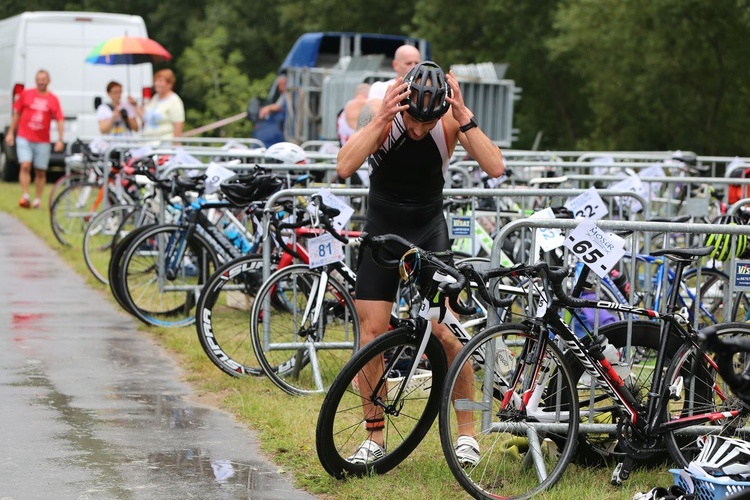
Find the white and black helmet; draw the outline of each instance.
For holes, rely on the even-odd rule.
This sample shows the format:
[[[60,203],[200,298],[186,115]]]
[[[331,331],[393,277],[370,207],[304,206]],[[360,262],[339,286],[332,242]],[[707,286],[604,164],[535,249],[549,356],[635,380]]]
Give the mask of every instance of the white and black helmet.
[[[726,476],[740,480],[750,479],[750,443],[740,439],[714,435],[709,435],[698,438],[697,443],[703,446],[700,452],[691,463],[698,466],[708,474],[715,477]]]
[[[266,151],[264,155],[266,161],[270,163],[295,164],[299,165],[306,164],[308,159],[306,153],[299,145],[288,142],[280,142],[270,146]]]

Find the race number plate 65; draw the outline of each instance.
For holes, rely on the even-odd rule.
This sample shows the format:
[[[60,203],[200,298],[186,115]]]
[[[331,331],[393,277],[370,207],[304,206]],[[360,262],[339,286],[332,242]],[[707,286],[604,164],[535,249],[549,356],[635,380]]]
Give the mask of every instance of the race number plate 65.
[[[624,254],[624,240],[620,237],[602,230],[592,220],[584,219],[565,239],[564,246],[569,249],[594,272],[600,277],[604,277],[621,258]]]

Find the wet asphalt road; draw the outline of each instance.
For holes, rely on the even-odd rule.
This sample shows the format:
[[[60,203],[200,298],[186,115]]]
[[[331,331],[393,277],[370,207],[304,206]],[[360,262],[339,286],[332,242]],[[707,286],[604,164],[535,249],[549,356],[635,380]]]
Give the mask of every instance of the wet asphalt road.
[[[0,212],[0,500],[55,499],[302,499],[315,497],[293,489],[290,478],[259,454],[254,433],[234,422],[228,414],[193,402],[198,398],[188,385],[180,381],[181,370],[162,350],[136,328],[136,322],[91,289],[46,245],[11,216]]]

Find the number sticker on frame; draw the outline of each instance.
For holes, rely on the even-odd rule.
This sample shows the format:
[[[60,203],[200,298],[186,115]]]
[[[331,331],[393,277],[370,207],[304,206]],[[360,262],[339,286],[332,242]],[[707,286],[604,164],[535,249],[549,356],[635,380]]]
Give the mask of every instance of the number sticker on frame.
[[[600,277],[604,277],[624,255],[624,240],[618,236],[604,231],[597,226],[593,221],[585,219],[565,239],[564,246],[569,249],[585,264]]]
[[[307,245],[309,257],[309,267],[312,269],[343,260],[344,256],[343,247],[342,243],[328,233],[322,234],[324,235],[309,239]]]

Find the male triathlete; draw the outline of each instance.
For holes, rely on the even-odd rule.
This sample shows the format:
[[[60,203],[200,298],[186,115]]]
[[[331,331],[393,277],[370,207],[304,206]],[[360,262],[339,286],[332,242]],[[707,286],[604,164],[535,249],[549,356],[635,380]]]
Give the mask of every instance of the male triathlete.
[[[389,87],[382,101],[369,100],[360,114],[359,129],[339,151],[337,171],[342,178],[350,177],[367,159],[370,172],[370,186],[365,230],[371,234],[396,233],[425,250],[440,251],[449,249],[448,229],[442,212],[444,178],[452,153],[458,141],[490,177],[499,177],[505,169],[501,151],[479,128],[471,111],[466,107],[456,78],[451,70],[447,76],[435,62],[427,61],[412,68],[404,78],[397,78],[394,85]],[[367,248],[363,253],[357,274],[356,305],[360,320],[360,339],[362,346],[386,331],[399,282],[398,270],[378,267]],[[349,459],[352,463],[365,463],[383,457],[383,431],[385,423],[375,410],[376,418],[367,418],[368,437]],[[456,412],[460,435],[456,444],[457,456],[467,464],[476,464],[479,458],[478,444],[472,436],[474,429],[471,414]],[[444,345],[450,363],[462,346],[446,327],[435,323],[432,330]],[[456,390],[468,392],[467,388],[457,386]],[[372,414],[365,402],[365,409],[368,415]]]

